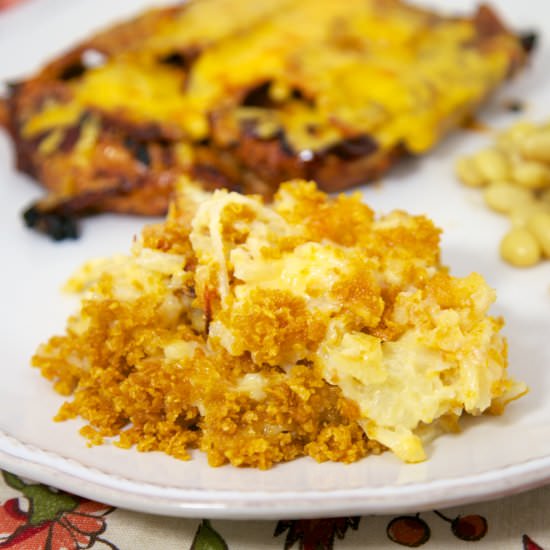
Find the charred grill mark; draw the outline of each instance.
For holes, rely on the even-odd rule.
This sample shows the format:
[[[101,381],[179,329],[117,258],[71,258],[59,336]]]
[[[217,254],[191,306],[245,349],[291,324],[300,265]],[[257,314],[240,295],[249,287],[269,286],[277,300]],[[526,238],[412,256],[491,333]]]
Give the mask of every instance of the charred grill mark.
[[[273,83],[272,81],[266,81],[248,90],[248,91],[243,98],[240,103],[243,107],[276,108],[278,102],[273,99],[270,94],[270,89]],[[297,88],[294,88],[290,91],[289,98],[302,101],[307,103],[311,103],[304,95],[302,91]]]
[[[68,128],[65,132],[63,138],[58,147],[58,150],[66,153],[71,151],[79,140],[81,132],[81,126],[77,125]]]
[[[80,59],[70,64],[62,69],[58,76],[59,80],[66,82],[80,77],[86,72],[87,68]]]
[[[87,70],[97,67],[105,63],[108,52],[93,46],[92,42],[82,43],[76,47],[68,51],[63,55],[54,59],[53,61],[45,65],[40,72],[36,75],[39,80],[43,82],[67,82],[83,76]]]
[[[165,64],[184,69],[188,69],[189,60],[179,52],[173,52],[175,53],[168,54],[164,56],[159,59],[160,63]]]
[[[38,204],[32,204],[23,214],[23,218],[27,227],[31,228],[50,237],[55,241],[70,239],[76,239],[79,235],[76,216],[73,216],[54,211],[42,210]]]
[[[23,84],[22,82],[16,81],[9,81],[5,83],[6,88],[7,88],[10,95],[11,95],[18,91],[18,90]]]
[[[199,48],[190,47],[183,51],[175,51],[164,55],[158,58],[158,62],[164,65],[172,67],[177,70],[181,71],[184,75],[183,80],[183,90],[188,86],[188,75],[193,65],[199,56],[201,51]]]
[[[22,216],[27,227],[31,228],[50,237],[56,241],[67,239],[75,239],[79,237],[79,232],[77,222],[81,217],[102,211],[102,204],[109,199],[129,195],[146,183],[146,179],[140,178],[130,180],[124,175],[103,174],[99,173],[95,176],[106,178],[110,175],[112,181],[102,188],[97,190],[81,192],[77,195],[66,197],[57,197],[50,195],[34,203],[23,212]]]
[[[327,148],[320,152],[315,156],[323,156],[334,155],[343,160],[351,160],[370,155],[377,151],[378,146],[372,137],[365,135],[361,135],[356,137],[342,140]]]
[[[284,128],[278,127],[275,133],[268,137],[262,137],[258,135],[257,128],[259,121],[255,119],[246,119],[241,124],[241,128],[244,135],[258,140],[264,142],[278,142],[281,150],[284,154],[291,156],[295,155],[295,152],[292,146],[288,140]]]
[[[131,136],[135,141],[146,142],[172,141],[172,136],[166,136],[161,126],[154,122],[150,122],[142,124],[134,124],[117,115],[102,111],[101,116],[102,127],[108,132],[119,135],[121,134]]]
[[[142,142],[137,141],[131,137],[126,137],[124,140],[124,147],[129,150],[133,157],[139,162],[146,167],[151,167],[152,161],[147,144]]]
[[[195,145],[199,146],[208,147],[211,145],[212,141],[210,137],[208,136],[207,136],[198,141],[195,142]]]
[[[274,103],[269,94],[269,89],[271,85],[271,81],[267,81],[249,90],[241,101],[241,105],[247,107],[261,107],[266,108],[273,107]]]
[[[519,39],[521,44],[523,48],[526,53],[530,53],[534,50],[538,43],[538,35],[532,31],[528,31],[519,35]]]
[[[92,114],[86,111],[82,115],[77,123],[71,126],[63,127],[63,136],[59,144],[56,149],[59,152],[69,153],[74,147],[80,138],[82,127]],[[39,133],[27,140],[29,144],[33,149],[37,149],[42,141],[50,135],[54,130],[50,129]]]
[[[313,102],[304,95],[302,91],[296,88],[294,88],[291,93],[291,98],[294,99],[302,101],[309,104],[313,104]]]
[[[49,136],[52,131],[50,128],[49,130],[45,130],[36,134],[33,136],[27,139],[26,142],[32,150],[38,149],[38,148],[40,144],[45,138]]]
[[[199,55],[198,51],[183,52],[177,51],[165,55],[159,58],[160,63],[184,70],[189,71],[192,65]]]
[[[139,143],[135,150],[135,158],[145,166],[151,166],[151,157],[148,150],[147,146],[143,143]]]

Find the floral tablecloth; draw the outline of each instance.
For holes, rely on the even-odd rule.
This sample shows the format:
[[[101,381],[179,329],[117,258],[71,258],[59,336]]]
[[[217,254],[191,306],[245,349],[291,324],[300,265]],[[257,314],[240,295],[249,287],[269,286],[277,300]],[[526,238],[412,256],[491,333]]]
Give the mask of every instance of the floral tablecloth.
[[[0,549],[41,550],[77,550],[91,548],[95,550],[183,549],[196,550],[306,550],[397,549],[401,547],[418,547],[437,550],[473,547],[477,549],[506,550],[527,550],[550,549],[550,486],[488,503],[476,503],[460,507],[408,515],[351,517],[300,520],[283,518],[278,521],[235,521],[163,517],[134,512],[91,501],[17,476],[4,471],[0,480]]]

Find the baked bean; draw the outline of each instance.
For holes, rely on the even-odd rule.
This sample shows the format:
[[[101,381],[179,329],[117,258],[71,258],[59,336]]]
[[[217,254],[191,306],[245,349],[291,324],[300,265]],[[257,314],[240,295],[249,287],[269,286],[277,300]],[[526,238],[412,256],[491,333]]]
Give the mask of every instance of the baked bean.
[[[527,121],[520,121],[498,135],[495,142],[502,148],[507,149],[516,150],[519,146],[532,132],[536,130],[536,126],[532,123]]]
[[[512,172],[513,181],[528,189],[539,189],[544,188],[550,185],[550,169],[545,165],[539,162],[526,160],[522,160],[514,164]]]
[[[528,222],[527,227],[537,240],[546,257],[550,257],[550,213],[546,212],[536,212]]]
[[[466,185],[472,187],[479,187],[484,186],[486,182],[478,170],[475,162],[471,159],[467,157],[463,157],[458,159],[455,165],[455,171],[459,179]]]
[[[500,245],[500,253],[503,258],[511,264],[518,267],[527,267],[535,265],[540,261],[541,255],[541,248],[535,236],[528,230],[524,228],[513,228],[503,238]]]
[[[497,135],[493,145],[469,156],[460,158],[455,163],[456,174],[463,183],[471,187],[484,187],[484,200],[488,207],[497,212],[507,215],[510,219],[512,228],[501,241],[500,249],[501,257],[513,265],[526,267],[538,263],[542,255],[550,259],[550,121],[539,125],[526,121],[521,121]]]
[[[472,160],[477,170],[484,182],[509,179],[510,174],[510,169],[509,164],[504,154],[500,151],[494,148],[491,148],[480,151],[474,156]]]
[[[509,213],[509,216],[513,226],[518,227],[526,227],[533,216],[544,208],[544,205],[539,204],[537,201],[532,200],[513,206]]]
[[[497,181],[489,184],[484,193],[484,198],[487,205],[497,212],[506,213],[510,212],[515,206],[529,202],[531,199],[531,193],[527,190],[503,181]]]
[[[526,138],[520,143],[520,151],[525,158],[545,163],[550,163],[550,129],[543,129],[541,130],[530,134],[524,137]]]

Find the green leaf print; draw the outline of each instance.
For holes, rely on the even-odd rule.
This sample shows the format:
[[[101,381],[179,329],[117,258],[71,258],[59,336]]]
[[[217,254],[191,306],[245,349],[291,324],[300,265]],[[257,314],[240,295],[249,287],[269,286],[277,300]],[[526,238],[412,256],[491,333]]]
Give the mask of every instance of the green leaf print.
[[[202,521],[197,530],[190,550],[228,550],[227,544],[217,531],[214,530],[211,525],[209,520],[202,520]]]
[[[7,485],[21,492],[29,501],[29,525],[38,525],[46,521],[52,521],[60,517],[62,513],[74,510],[78,505],[78,501],[69,494],[55,491],[41,484],[27,484],[17,476],[7,472],[3,472],[3,476]]]

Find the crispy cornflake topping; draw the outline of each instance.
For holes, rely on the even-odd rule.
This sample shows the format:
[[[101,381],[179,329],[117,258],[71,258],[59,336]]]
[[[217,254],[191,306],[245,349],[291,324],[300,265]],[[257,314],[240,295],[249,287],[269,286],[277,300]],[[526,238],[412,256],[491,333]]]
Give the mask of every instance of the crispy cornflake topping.
[[[120,446],[162,451],[186,459],[190,448],[202,449],[213,466],[225,463],[263,468],[304,455],[323,460],[351,462],[388,448],[405,461],[416,462],[426,458],[422,439],[436,430],[454,430],[461,414],[501,413],[507,403],[526,392],[525,386],[510,379],[506,372],[506,344],[499,332],[503,322],[486,314],[495,296],[479,274],[454,279],[439,262],[439,231],[428,219],[398,211],[379,217],[355,195],[329,198],[312,183],[295,181],[283,184],[270,205],[264,205],[261,198],[222,191],[207,193],[184,181],[165,223],[147,227],[129,256],[89,262],[69,282],[70,289],[84,293],[80,312],[69,320],[66,334],[54,337],[39,349],[32,361],[60,392],[73,396],[59,411],[58,420],[79,416],[89,421],[84,433],[93,444],[113,435]]]

